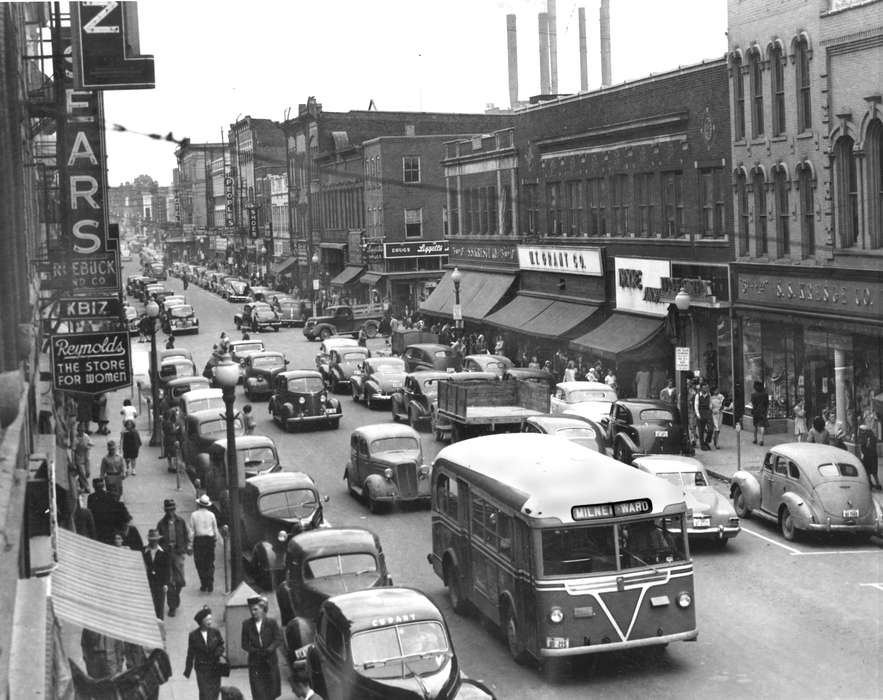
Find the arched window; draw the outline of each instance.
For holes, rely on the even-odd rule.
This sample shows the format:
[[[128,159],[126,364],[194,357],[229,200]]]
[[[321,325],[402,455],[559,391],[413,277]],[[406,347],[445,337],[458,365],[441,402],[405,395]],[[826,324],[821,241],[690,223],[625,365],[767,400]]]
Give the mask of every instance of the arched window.
[[[789,181],[786,168],[780,166],[774,172],[774,180],[776,215],[776,233],[777,257],[783,257],[790,254],[790,239]]]
[[[798,167],[798,181],[800,204],[801,236],[803,257],[815,255],[815,208],[813,178],[813,171],[806,162],[805,163]]]
[[[739,141],[745,139],[745,92],[742,57],[738,53],[733,55],[732,62],[733,87],[734,123],[734,140]]]
[[[811,102],[810,54],[807,38],[802,36],[795,44],[795,56],[798,126],[800,132],[810,130],[812,126]]]
[[[735,175],[736,210],[738,231],[739,251],[739,255],[748,255],[749,251],[749,207],[747,177],[745,171],[740,168]]]
[[[836,184],[835,204],[837,232],[841,248],[847,248],[855,246],[858,242],[858,197],[856,163],[853,150],[854,142],[850,136],[841,136],[835,145],[834,160]]]
[[[770,78],[773,136],[778,136],[785,132],[785,103],[784,70],[785,58],[780,43],[774,43],[770,51]]]
[[[879,118],[871,121],[868,127],[865,144],[867,175],[867,192],[869,217],[867,229],[870,237],[869,243],[871,248],[878,248],[883,247],[883,123]]]
[[[759,169],[754,172],[752,180],[754,199],[755,254],[757,256],[768,255],[767,228],[767,208],[766,183],[763,171]]]
[[[763,85],[763,73],[762,58],[759,50],[756,48],[749,53],[749,68],[750,86],[752,98],[752,136],[755,138],[762,136],[764,132]]]

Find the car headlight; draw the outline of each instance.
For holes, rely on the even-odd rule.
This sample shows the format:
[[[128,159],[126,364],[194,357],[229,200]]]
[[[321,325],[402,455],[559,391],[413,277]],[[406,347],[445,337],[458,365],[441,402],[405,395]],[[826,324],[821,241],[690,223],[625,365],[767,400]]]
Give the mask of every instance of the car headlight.
[[[305,397],[302,396],[300,397],[298,403],[302,405],[306,403]]]
[[[549,612],[549,619],[551,623],[557,624],[561,623],[564,618],[564,613],[562,609],[557,606],[553,606]]]
[[[288,533],[284,530],[280,530],[277,535],[277,540],[282,543],[286,542],[288,538]]]
[[[327,401],[327,396],[326,394],[322,394],[320,397],[320,401],[324,403]]]
[[[418,478],[423,479],[428,478],[431,472],[431,467],[428,465],[422,465],[419,469],[418,474]]]
[[[393,470],[390,468],[386,468],[384,471],[384,475],[386,479],[391,480],[393,476]]]
[[[688,608],[692,603],[692,597],[690,593],[686,591],[683,591],[678,594],[677,599],[677,603],[679,607],[684,608]]]

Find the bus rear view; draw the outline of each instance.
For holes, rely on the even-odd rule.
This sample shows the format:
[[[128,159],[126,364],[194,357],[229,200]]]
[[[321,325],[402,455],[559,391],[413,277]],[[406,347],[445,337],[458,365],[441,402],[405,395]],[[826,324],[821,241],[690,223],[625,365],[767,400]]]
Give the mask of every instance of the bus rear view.
[[[561,438],[534,434],[507,434],[473,439],[451,445],[440,452],[433,466],[433,551],[428,559],[447,586],[456,612],[472,607],[501,627],[514,660],[521,662],[696,640],[693,576],[685,523],[686,506],[682,493],[668,483]]]

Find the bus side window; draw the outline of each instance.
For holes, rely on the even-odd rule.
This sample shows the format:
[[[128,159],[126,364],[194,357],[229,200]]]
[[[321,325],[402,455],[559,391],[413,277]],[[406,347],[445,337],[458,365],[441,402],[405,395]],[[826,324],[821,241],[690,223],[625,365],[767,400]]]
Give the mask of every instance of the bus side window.
[[[437,480],[435,496],[437,510],[455,519],[458,519],[458,489],[457,482],[452,480],[446,475],[440,475]]]
[[[512,539],[513,535],[512,528],[512,518],[507,514],[498,511],[497,516],[497,530],[499,537],[499,551],[506,557],[511,559],[512,555]]]

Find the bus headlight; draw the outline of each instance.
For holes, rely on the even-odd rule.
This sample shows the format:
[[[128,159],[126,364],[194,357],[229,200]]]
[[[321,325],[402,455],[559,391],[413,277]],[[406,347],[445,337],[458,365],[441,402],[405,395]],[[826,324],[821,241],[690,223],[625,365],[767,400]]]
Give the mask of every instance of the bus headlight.
[[[305,397],[301,396],[300,398],[299,396],[299,404],[303,405],[306,401],[305,402]]]
[[[564,614],[562,609],[557,606],[553,606],[549,612],[549,619],[551,623],[557,624],[561,623],[564,618]]]
[[[688,608],[692,603],[692,597],[690,593],[686,591],[683,591],[678,594],[677,599],[677,603],[679,607],[684,608]]]
[[[390,468],[386,468],[384,471],[384,475],[387,480],[391,480],[393,477],[393,470]]]

